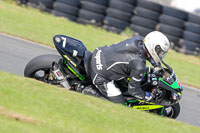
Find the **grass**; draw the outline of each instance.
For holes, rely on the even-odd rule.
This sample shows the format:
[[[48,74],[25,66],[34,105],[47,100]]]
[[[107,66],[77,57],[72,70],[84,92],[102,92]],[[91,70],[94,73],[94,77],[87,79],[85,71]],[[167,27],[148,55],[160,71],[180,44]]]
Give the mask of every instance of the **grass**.
[[[165,59],[168,64],[170,64],[174,70],[181,82],[182,81],[184,84],[195,87],[200,88],[200,58],[192,56],[188,56],[177,53],[173,51],[172,51],[167,55],[166,59]]]
[[[49,46],[54,47],[52,40],[52,37],[57,34],[64,34],[72,37],[77,38],[82,41],[86,44],[90,50],[95,50],[96,46],[109,45],[113,43],[113,42],[117,42],[125,39],[127,37],[125,36],[119,36],[115,34],[111,33],[109,33],[100,28],[95,27],[88,25],[86,26],[75,23],[67,20],[63,18],[57,18],[47,13],[42,13],[35,9],[27,8],[21,8],[21,7],[6,3],[2,1],[0,1],[0,32],[4,32],[12,34],[21,37],[38,42],[42,43]]]
[[[25,132],[34,133],[42,133],[46,132],[51,133],[62,133],[66,132],[75,133],[109,133],[113,132],[118,133],[138,132],[139,133],[161,133],[159,132],[166,133],[172,132],[181,133],[196,133],[200,132],[200,128],[189,125],[184,123],[169,119],[160,117],[156,115],[150,115],[149,113],[143,112],[119,105],[93,97],[88,96],[77,93],[59,88],[30,79],[25,78],[3,72],[0,71],[0,84],[0,94],[1,99],[0,102],[0,132],[7,133],[21,133]]]
[[[0,32],[6,33],[21,37],[30,40],[41,43],[50,47],[54,47],[52,41],[52,37],[57,34],[64,34],[78,39],[82,41],[86,45],[88,49],[92,51],[99,46],[108,45],[119,42],[128,38],[127,33],[129,36],[131,31],[127,30],[125,35],[117,35],[97,27],[86,25],[88,26],[78,24],[67,20],[63,18],[59,17],[59,18],[47,13],[42,13],[36,9],[21,7],[9,3],[4,1],[0,1]],[[199,88],[200,88],[200,81],[199,83],[200,75],[200,58],[191,56],[187,56],[179,53],[177,53],[171,50],[168,54],[165,59],[168,64],[174,69],[180,80],[185,84]]]

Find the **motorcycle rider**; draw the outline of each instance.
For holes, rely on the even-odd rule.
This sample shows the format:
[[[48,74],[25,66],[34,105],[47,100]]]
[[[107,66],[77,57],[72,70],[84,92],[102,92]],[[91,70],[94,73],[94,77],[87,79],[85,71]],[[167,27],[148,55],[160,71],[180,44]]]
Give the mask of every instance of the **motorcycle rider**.
[[[100,47],[95,50],[91,58],[91,68],[89,73],[93,83],[105,98],[113,102],[118,103],[124,104],[124,98],[120,90],[113,82],[126,77],[130,77],[130,81],[128,85],[128,93],[134,97],[148,101],[150,101],[152,97],[152,93],[148,92],[144,92],[141,88],[141,80],[146,68],[146,59],[155,67],[159,66],[161,61],[167,53],[170,46],[169,40],[167,38],[163,33],[157,31],[153,31],[146,35],[144,39],[140,36],[136,36],[113,45]]]

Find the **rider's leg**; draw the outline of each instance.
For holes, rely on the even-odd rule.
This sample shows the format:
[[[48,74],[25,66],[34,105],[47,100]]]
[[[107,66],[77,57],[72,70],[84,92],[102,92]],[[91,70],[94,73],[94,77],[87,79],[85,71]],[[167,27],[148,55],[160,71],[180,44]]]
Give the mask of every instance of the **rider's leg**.
[[[117,95],[119,96],[107,97],[108,100],[113,102],[116,103],[120,103],[124,105],[125,102],[124,99],[123,95]]]
[[[115,103],[119,103],[124,104],[124,98],[120,90],[120,89],[115,86],[114,81],[110,81],[103,77],[103,76],[96,74],[96,75],[93,79],[93,83],[96,87],[101,93],[104,97],[111,101]]]
[[[110,81],[112,82],[108,82],[106,85],[107,89],[106,94],[107,92],[107,96],[109,100],[115,102],[116,103],[120,103],[124,104],[124,98],[120,90],[120,89],[115,86],[114,81]]]

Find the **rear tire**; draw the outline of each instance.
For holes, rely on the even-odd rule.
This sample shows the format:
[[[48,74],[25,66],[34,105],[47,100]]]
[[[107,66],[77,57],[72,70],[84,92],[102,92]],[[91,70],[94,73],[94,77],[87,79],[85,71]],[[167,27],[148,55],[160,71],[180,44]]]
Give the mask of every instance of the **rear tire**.
[[[40,71],[41,70],[46,71],[50,71],[52,64],[54,61],[58,63],[61,58],[61,57],[57,55],[48,54],[46,55],[42,55],[34,58],[30,61],[28,63],[25,68],[24,72],[24,76],[26,77],[38,79],[34,76],[36,76],[36,72]]]

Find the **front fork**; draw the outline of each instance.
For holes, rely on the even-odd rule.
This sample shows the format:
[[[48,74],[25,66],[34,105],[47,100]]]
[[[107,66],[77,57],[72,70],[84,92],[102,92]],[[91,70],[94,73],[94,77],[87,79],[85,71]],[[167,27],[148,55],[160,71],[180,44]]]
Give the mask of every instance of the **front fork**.
[[[61,86],[69,90],[70,88],[71,90],[71,86],[66,77],[64,73],[65,72],[62,72],[58,63],[54,62],[53,61],[51,70],[60,84]]]

